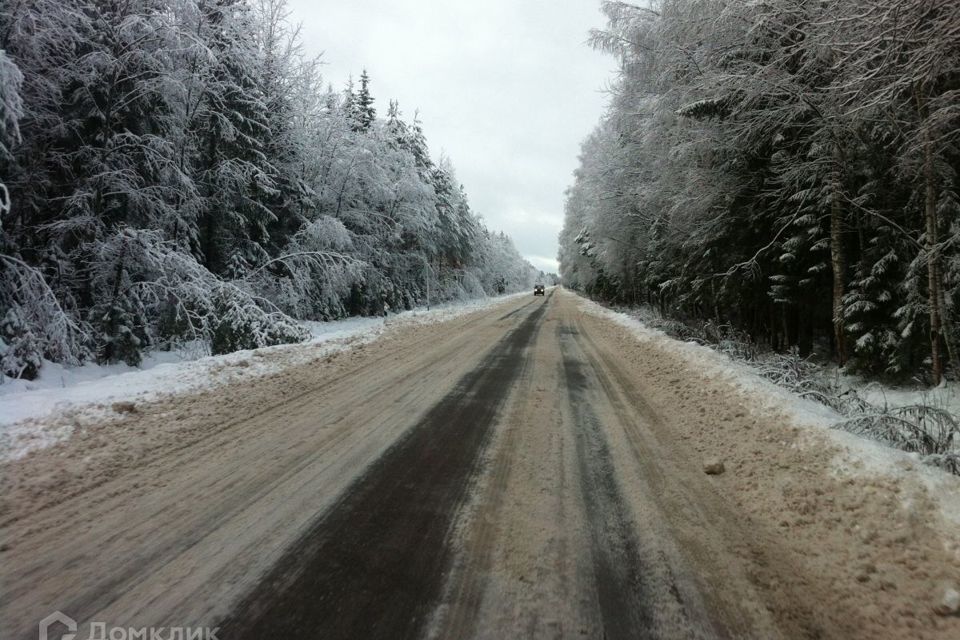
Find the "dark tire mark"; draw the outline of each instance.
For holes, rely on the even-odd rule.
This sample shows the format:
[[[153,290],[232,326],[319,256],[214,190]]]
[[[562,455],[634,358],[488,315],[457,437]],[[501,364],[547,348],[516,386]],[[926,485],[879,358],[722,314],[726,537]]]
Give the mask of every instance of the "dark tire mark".
[[[497,321],[505,320],[517,314],[521,311],[525,309],[535,303],[535,300],[527,303],[505,314],[497,319]]]
[[[562,366],[567,383],[571,411],[574,419],[575,441],[582,493],[590,529],[590,541],[597,584],[597,593],[605,638],[674,638],[679,637],[724,638],[732,635],[704,610],[697,594],[680,588],[672,560],[653,541],[638,539],[632,513],[618,483],[615,466],[604,431],[604,426],[593,408],[597,393],[601,395],[622,421],[628,419],[605,371],[606,363],[599,362],[583,347],[594,344],[589,335],[580,333],[576,327],[560,325],[557,330],[561,346]],[[668,619],[661,609],[665,594],[679,606]],[[638,460],[644,453],[634,448]],[[632,398],[648,409],[642,399]]]
[[[505,314],[497,319],[499,321],[505,320],[515,315],[534,304],[537,302],[536,297],[533,300]],[[548,302],[555,292],[552,289],[551,292],[545,296],[544,302]]]
[[[560,339],[564,373],[574,425],[578,468],[590,535],[590,545],[596,579],[597,596],[604,629],[603,637],[609,639],[632,638],[656,638],[654,613],[650,607],[650,598],[643,598],[644,590],[654,588],[645,584],[642,573],[641,556],[632,521],[617,483],[613,461],[601,426],[590,405],[587,392],[590,387],[583,360],[579,356],[576,341],[579,332],[570,327],[559,326],[557,330]]]
[[[542,305],[499,341],[477,369],[461,379],[451,393],[427,413],[425,417],[346,490],[339,502],[319,519],[221,625],[223,638],[408,638],[420,635],[439,596],[453,558],[447,543],[457,513],[497,415],[513,382],[523,369],[526,347],[534,337],[547,305]]]

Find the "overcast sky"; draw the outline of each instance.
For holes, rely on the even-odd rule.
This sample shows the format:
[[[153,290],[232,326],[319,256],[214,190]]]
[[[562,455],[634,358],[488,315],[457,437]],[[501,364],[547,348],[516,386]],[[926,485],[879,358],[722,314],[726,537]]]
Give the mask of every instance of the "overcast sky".
[[[514,238],[519,250],[540,269],[556,271],[557,235],[562,225],[563,191],[571,182],[580,143],[596,124],[606,102],[605,87],[615,65],[612,59],[592,50],[585,42],[590,28],[605,25],[596,0],[290,0],[291,20],[302,23],[302,34],[308,53],[323,54],[325,79],[338,88],[367,68],[379,115],[384,115],[390,99],[397,99],[406,120],[418,109],[434,158],[442,152],[450,157],[477,213],[481,214],[490,229],[503,230]]]

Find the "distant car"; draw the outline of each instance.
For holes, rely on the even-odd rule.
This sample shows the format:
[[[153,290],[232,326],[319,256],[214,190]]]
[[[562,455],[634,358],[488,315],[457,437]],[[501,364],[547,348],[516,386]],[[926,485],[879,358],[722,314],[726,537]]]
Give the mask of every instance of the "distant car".
[[[534,288],[534,296],[541,295],[541,296],[545,295],[545,289],[544,285],[540,284],[536,284]]]

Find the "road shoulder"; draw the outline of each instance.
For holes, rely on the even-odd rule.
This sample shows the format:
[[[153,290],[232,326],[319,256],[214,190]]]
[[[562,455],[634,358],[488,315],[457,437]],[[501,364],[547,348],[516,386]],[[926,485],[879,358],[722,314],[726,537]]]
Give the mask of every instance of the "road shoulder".
[[[729,503],[764,530],[787,552],[796,573],[766,572],[752,576],[758,588],[775,595],[772,600],[784,603],[780,615],[789,615],[791,594],[803,594],[811,611],[822,619],[821,627],[837,637],[881,638],[885,637],[952,638],[960,636],[960,619],[934,613],[945,589],[960,577],[960,527],[944,517],[936,495],[930,494],[925,470],[911,469],[909,460],[894,472],[860,466],[853,474],[847,466],[852,454],[821,424],[805,424],[789,399],[764,391],[763,386],[722,364],[712,366],[673,339],[653,339],[633,331],[590,308],[590,303],[581,306],[582,321],[608,361],[618,363],[625,381],[660,419],[652,422],[655,434],[692,472],[704,474],[704,463],[722,458],[726,472],[705,477]],[[953,478],[944,478],[944,485],[957,485]]]

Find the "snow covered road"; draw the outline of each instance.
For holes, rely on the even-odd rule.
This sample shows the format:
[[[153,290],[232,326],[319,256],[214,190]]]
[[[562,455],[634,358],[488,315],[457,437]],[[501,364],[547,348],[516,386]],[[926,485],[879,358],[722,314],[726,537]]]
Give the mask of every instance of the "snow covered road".
[[[605,638],[954,638],[960,634],[960,619],[932,611],[960,574],[960,528],[939,498],[960,486],[950,477],[937,489],[904,457],[892,469],[842,470],[858,457],[831,435],[802,424],[783,402],[723,378],[670,340],[642,340],[566,292],[554,289],[545,299],[524,297],[437,324],[406,324],[342,351],[320,350],[294,364],[255,379],[237,375],[229,384],[138,402],[132,411],[75,431],[67,440],[3,464],[0,522],[0,635],[35,638],[38,620],[58,609],[81,623],[81,639],[95,620],[110,628],[220,626],[219,638],[582,637]],[[703,462],[722,457],[726,472],[706,475]]]

